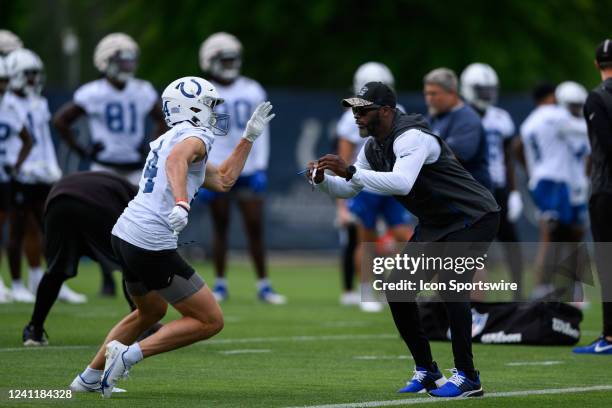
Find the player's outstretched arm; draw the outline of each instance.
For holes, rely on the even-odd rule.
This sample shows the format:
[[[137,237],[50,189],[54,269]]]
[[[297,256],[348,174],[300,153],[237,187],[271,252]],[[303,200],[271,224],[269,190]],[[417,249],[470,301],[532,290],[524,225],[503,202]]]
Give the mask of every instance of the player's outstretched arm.
[[[226,160],[221,165],[217,167],[211,164],[207,164],[205,181],[203,186],[208,189],[213,191],[226,192],[230,190],[236,181],[242,171],[251,149],[253,143],[262,133],[267,125],[276,115],[271,113],[273,106],[268,102],[264,102],[256,108],[247,124],[246,128],[241,140]]]

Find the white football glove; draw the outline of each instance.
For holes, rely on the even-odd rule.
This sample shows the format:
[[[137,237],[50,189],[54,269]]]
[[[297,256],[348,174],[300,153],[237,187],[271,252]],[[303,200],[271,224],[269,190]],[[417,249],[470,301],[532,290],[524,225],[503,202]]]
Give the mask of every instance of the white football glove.
[[[270,114],[273,107],[269,101],[266,101],[257,106],[251,117],[247,123],[246,128],[242,137],[246,139],[251,142],[254,142],[261,134],[265,128],[265,127],[275,116],[275,114]]]
[[[508,221],[512,223],[516,222],[519,218],[523,210],[523,202],[519,191],[513,189],[509,195],[507,205],[507,217]]]
[[[182,206],[177,204],[174,207],[168,218],[169,224],[174,233],[178,235],[187,225],[189,212]]]

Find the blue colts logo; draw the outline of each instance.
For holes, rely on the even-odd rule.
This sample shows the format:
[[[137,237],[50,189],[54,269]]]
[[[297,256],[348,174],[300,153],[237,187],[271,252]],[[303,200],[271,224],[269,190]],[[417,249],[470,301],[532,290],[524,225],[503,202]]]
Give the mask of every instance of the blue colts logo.
[[[202,89],[201,85],[196,81],[197,80],[191,79],[191,83],[192,82],[197,86],[197,90],[194,95],[186,92],[185,93],[184,85],[185,87],[185,82],[180,82],[175,88],[175,89],[179,89],[182,94],[183,95],[188,98],[195,98],[195,97],[200,95],[202,90]]]

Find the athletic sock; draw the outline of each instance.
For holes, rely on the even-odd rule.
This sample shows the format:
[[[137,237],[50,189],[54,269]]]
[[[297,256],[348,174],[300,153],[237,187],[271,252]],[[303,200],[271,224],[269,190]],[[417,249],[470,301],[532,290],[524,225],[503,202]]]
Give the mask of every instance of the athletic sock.
[[[41,280],[43,275],[43,271],[42,268],[38,267],[32,267],[29,271],[29,279],[28,277],[30,289],[35,295],[38,285],[39,284]]]
[[[124,355],[124,358],[127,365],[131,367],[132,366],[137,363],[143,359],[143,355],[140,347],[138,343],[136,342],[129,346],[127,350]]]
[[[257,283],[257,289],[260,291],[265,288],[267,288],[271,287],[271,283],[270,282],[267,278],[262,278],[264,279],[259,279]]]
[[[12,288],[13,290],[20,289],[24,289],[24,286],[21,280],[22,279],[13,279],[12,282]]]
[[[82,379],[83,380],[87,383],[93,383],[101,381],[101,378],[103,374],[103,370],[99,370],[93,369],[89,366],[87,366],[87,367],[80,375]]]

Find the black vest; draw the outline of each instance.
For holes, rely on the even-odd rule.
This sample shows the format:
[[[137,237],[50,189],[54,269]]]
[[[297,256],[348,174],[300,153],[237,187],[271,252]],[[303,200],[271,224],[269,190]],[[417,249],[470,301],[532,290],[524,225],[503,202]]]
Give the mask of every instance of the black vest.
[[[451,233],[468,227],[488,213],[499,211],[499,207],[490,192],[473,178],[469,172],[463,168],[445,142],[432,133],[427,123],[421,115],[415,114],[408,115],[397,110],[391,132],[381,144],[371,136],[365,146],[365,155],[372,169],[376,171],[387,172],[392,171],[396,159],[393,149],[394,140],[409,129],[418,129],[436,137],[441,148],[439,159],[433,163],[423,165],[410,192],[404,196],[394,196],[406,209],[419,218],[418,234],[417,239],[421,241],[436,241]]]
[[[591,126],[589,126],[589,136],[591,147],[591,195],[602,193],[612,194],[612,158],[601,140],[610,140],[612,137],[612,129],[608,129],[604,134],[600,134]],[[608,120],[612,124],[612,79],[607,79],[591,91],[599,95],[605,107]],[[587,100],[587,105],[585,105],[585,117],[590,116],[589,105],[589,100]]]

